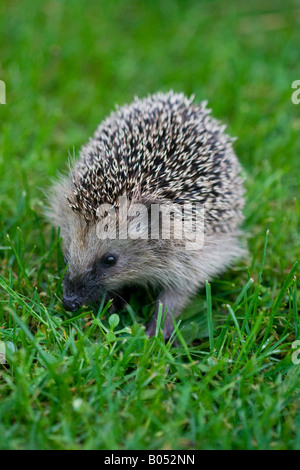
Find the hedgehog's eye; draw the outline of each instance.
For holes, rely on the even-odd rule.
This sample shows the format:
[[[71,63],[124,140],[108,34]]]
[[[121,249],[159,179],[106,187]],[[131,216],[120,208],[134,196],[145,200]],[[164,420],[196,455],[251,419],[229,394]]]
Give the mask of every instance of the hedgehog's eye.
[[[109,267],[113,266],[116,262],[116,257],[113,255],[107,255],[102,258],[102,264],[103,262],[104,266]]]

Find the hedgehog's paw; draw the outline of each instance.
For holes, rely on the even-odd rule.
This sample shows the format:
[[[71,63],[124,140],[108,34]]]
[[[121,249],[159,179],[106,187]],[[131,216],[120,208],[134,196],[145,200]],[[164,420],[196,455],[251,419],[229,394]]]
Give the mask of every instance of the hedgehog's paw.
[[[145,332],[150,338],[154,336],[155,336],[156,328],[156,318],[153,316],[149,322],[145,325]]]
[[[176,339],[176,335],[173,335],[174,329],[173,323],[170,315],[168,314],[167,314],[164,322],[163,329],[163,336],[165,343],[169,342],[171,339],[172,346],[178,346],[178,343]]]
[[[171,317],[167,312],[163,324],[163,336],[164,340],[166,343],[169,341],[172,336],[174,329]],[[155,336],[157,324],[157,313],[156,311],[150,321],[146,324],[146,334],[150,337],[151,337]],[[172,344],[173,346],[177,346],[178,344],[174,336],[172,339]]]

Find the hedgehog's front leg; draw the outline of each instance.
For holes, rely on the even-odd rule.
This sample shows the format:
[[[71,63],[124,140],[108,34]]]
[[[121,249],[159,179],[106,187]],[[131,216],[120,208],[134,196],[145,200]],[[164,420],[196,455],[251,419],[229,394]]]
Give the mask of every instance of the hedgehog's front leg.
[[[175,318],[180,315],[183,309],[188,302],[190,298],[186,293],[180,291],[176,291],[169,289],[163,291],[158,298],[156,305],[155,311],[150,321],[146,326],[146,334],[151,337],[155,335],[158,312],[161,304],[162,304],[162,319],[165,315],[165,318],[163,328],[163,336],[165,341],[167,342],[171,336],[174,328],[173,326],[172,317]]]

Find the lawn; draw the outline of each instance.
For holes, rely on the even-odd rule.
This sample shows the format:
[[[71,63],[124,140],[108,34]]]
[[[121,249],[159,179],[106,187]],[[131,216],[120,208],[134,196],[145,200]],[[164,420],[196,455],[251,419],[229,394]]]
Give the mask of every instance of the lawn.
[[[300,9],[297,1],[180,1],[91,1],[25,0],[21,2],[4,0],[0,6],[0,79],[6,84],[6,104],[0,104],[0,349],[5,349],[6,364],[0,365],[0,449],[300,449],[300,371],[293,343],[300,338],[299,308],[300,200],[300,105],[292,103],[292,82],[299,79]],[[200,292],[179,320],[177,349],[163,343],[161,331],[151,341],[146,337],[142,325],[150,318],[153,308],[151,293],[134,293],[129,307],[112,318],[104,301],[97,307],[85,307],[72,317],[61,307],[61,287],[64,268],[59,236],[44,218],[45,194],[58,172],[67,170],[68,154],[76,155],[100,122],[114,107],[156,91],[171,89],[195,95],[195,101],[208,100],[215,116],[227,124],[227,132],[236,137],[235,148],[246,174],[247,199],[244,227],[250,254]]]

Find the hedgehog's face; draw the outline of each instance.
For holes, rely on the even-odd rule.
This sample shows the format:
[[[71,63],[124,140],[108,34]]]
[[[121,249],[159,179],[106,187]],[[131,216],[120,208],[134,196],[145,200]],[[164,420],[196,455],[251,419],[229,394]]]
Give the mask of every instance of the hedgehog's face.
[[[84,303],[98,302],[102,299],[104,292],[113,292],[131,284],[144,284],[149,277],[148,266],[154,267],[153,259],[149,259],[151,252],[148,247],[148,240],[125,240],[111,239],[99,240],[96,233],[95,226],[91,227],[77,225],[76,230],[63,232],[64,249],[65,260],[68,265],[63,284],[63,306],[67,310],[76,312]]]
[[[104,292],[108,290],[109,280],[116,273],[119,260],[119,256],[116,252],[112,253],[108,253],[100,257],[96,256],[94,261],[85,267],[85,269],[77,270],[77,264],[71,257],[69,262],[67,258],[68,267],[63,284],[63,305],[66,310],[72,311],[76,311],[84,304],[100,300]]]

